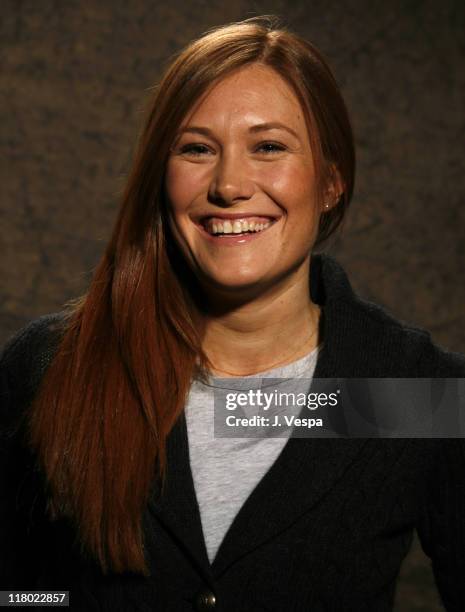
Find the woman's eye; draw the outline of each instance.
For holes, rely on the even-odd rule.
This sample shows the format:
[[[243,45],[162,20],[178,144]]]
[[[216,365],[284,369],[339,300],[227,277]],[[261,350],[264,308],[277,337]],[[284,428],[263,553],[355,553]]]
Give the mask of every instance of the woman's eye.
[[[262,150],[263,152],[268,153],[281,152],[285,150],[284,146],[280,144],[272,142],[266,142],[259,145],[257,150]]]
[[[209,151],[207,147],[205,145],[197,144],[190,144],[182,147],[180,151],[182,153],[187,153],[194,156],[198,156],[203,154]]]
[[[196,157],[202,156],[211,152],[207,146],[200,144],[191,143],[193,144],[187,144],[180,148],[180,153],[185,154]],[[278,143],[272,142],[266,142],[259,144],[255,151],[266,153],[275,153],[284,151],[286,148],[285,146]]]

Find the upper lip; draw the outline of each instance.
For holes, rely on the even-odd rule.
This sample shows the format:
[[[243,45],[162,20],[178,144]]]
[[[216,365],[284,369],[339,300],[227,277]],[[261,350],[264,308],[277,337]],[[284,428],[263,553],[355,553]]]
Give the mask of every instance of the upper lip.
[[[245,212],[228,213],[220,212],[216,212],[200,214],[196,217],[197,222],[200,223],[206,222],[205,221],[210,218],[217,218],[221,219],[230,220],[241,219],[251,217],[266,217],[274,220],[278,219],[281,215],[260,212],[243,211]]]

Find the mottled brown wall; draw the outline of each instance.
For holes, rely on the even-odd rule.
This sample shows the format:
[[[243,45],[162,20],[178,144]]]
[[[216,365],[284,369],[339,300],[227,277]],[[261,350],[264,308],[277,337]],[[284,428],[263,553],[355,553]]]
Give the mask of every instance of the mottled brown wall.
[[[387,306],[396,316],[429,329],[437,341],[451,349],[465,351],[465,201],[463,109],[465,89],[465,73],[463,69],[465,12],[463,2],[450,0],[393,2],[364,0],[348,2],[312,1],[229,2],[172,0],[166,3],[144,0],[55,1],[49,0],[2,0],[1,7],[2,80],[1,175],[0,343],[35,316],[60,309],[64,301],[83,292],[110,232],[150,86],[155,83],[171,53],[211,26],[263,13],[275,13],[283,17],[286,24],[314,42],[330,60],[351,112],[358,150],[358,176],[352,211],[344,236],[331,250],[347,268],[355,288],[368,298]],[[404,567],[398,600],[398,610],[438,610],[426,563],[416,545]]]
[[[385,305],[399,317],[429,329],[436,340],[452,349],[465,351],[465,204],[463,108],[465,99],[465,73],[463,69],[465,12],[461,1],[374,1],[330,2],[326,0],[283,2],[200,2],[136,0],[64,1],[40,0],[3,0],[1,7],[2,77],[1,253],[0,342],[31,318],[60,308],[63,301],[83,291],[110,232],[149,88],[156,81],[171,52],[211,26],[257,14],[277,13],[287,24],[317,44],[330,60],[351,112],[358,146],[358,177],[353,206],[344,238],[331,249],[348,269],[355,286],[367,297]]]

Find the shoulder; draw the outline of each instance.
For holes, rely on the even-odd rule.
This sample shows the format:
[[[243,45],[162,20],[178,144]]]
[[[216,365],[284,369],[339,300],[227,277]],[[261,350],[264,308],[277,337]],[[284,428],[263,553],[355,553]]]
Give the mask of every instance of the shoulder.
[[[39,348],[45,343],[49,342],[56,334],[60,330],[65,319],[65,311],[52,313],[43,315],[31,321],[10,337],[5,344],[1,352],[0,358],[2,361],[12,359],[18,356],[23,356]]]
[[[325,253],[313,254],[310,281],[310,289],[313,300],[325,306],[326,325],[324,330],[328,346],[328,358],[332,366],[331,370],[341,372],[341,376],[399,377],[465,377],[465,355],[450,351],[436,343],[428,330],[398,318],[385,307],[379,304],[372,302],[355,292],[344,269],[334,257]]]
[[[64,311],[44,315],[33,320],[8,339],[0,354],[0,394],[1,400],[0,424],[4,425],[16,416],[22,406],[27,405],[32,398],[34,391],[47,367],[52,359],[65,326],[66,316]]]
[[[376,354],[380,361],[381,355],[389,362],[398,362],[398,370],[405,369],[405,375],[412,377],[435,377],[439,378],[456,377],[465,377],[465,355],[458,352],[451,351],[435,342],[428,330],[396,317],[385,307],[354,294],[348,302],[350,308],[360,322],[359,331],[365,338],[365,348],[368,354]]]

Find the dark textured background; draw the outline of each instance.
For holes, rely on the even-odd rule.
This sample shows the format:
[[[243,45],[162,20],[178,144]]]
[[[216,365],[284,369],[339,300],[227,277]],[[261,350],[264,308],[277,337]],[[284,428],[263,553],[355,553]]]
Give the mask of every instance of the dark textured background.
[[[347,102],[353,121],[358,153],[357,186],[344,237],[329,250],[344,264],[355,288],[364,296],[385,306],[399,318],[429,329],[437,343],[465,353],[465,202],[463,107],[465,99],[464,42],[465,12],[463,1],[304,1],[232,2],[172,0],[168,3],[145,0],[56,1],[48,0],[1,0],[0,28],[2,76],[1,175],[0,344],[13,332],[38,315],[60,309],[64,301],[83,292],[108,238],[147,99],[171,53],[211,26],[270,12],[283,17],[285,24],[314,42],[329,59]],[[402,569],[396,611],[440,611],[427,560],[416,543]]]

